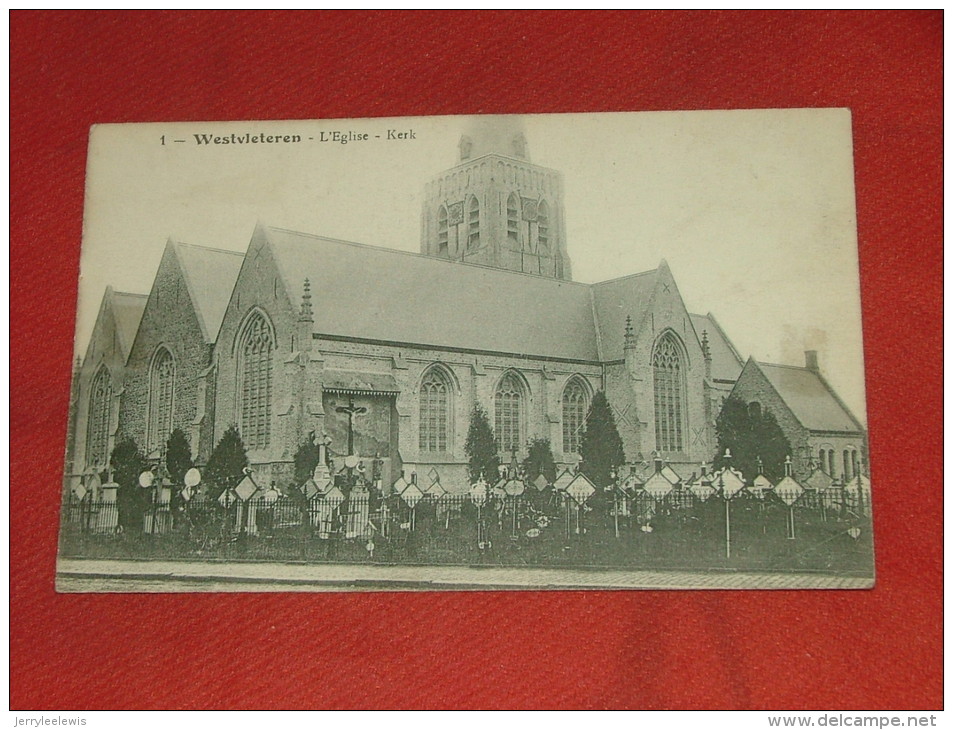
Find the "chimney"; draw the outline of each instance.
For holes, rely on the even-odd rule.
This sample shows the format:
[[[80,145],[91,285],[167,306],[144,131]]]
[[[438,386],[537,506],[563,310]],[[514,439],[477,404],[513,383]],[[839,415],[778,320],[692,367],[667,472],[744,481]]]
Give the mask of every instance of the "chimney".
[[[815,372],[819,372],[818,359],[816,350],[805,350],[805,360],[806,368]]]

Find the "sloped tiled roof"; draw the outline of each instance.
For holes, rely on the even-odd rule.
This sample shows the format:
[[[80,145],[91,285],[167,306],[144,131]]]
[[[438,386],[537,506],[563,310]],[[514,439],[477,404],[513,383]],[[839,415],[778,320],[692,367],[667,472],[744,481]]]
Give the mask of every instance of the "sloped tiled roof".
[[[700,342],[703,332],[707,332],[712,363],[711,367],[712,379],[717,380],[735,381],[740,374],[744,363],[734,346],[710,313],[706,315],[689,314]]]
[[[847,431],[856,432],[864,430],[817,371],[802,367],[762,363],[758,362],[758,367],[787,405],[798,420],[805,428],[818,431]]]
[[[230,297],[244,258],[244,253],[210,248],[176,242],[175,249],[181,263],[184,276],[201,325],[206,342],[215,342]]]
[[[421,255],[341,241],[263,226],[255,233],[266,237],[290,291],[301,292],[304,278],[310,279],[314,313],[314,331],[320,334],[574,360],[591,361],[599,360],[589,285],[512,272],[491,267],[447,261]]]
[[[148,295],[114,291],[111,304],[120,340],[123,356],[127,357],[132,346],[148,299]]]
[[[631,316],[633,327],[638,327],[641,317],[648,307],[658,279],[658,270],[656,269],[591,285],[593,307],[599,333],[601,359],[608,361],[619,360],[624,357],[624,336],[627,316]]]

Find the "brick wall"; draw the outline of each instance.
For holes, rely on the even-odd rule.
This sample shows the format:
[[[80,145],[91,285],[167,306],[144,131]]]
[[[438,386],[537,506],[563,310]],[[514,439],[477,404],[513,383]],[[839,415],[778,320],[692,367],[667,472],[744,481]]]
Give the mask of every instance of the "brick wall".
[[[659,269],[659,275],[651,304],[642,315],[639,321],[633,321],[635,332],[635,345],[626,351],[625,366],[629,376],[627,386],[631,393],[629,402],[643,427],[628,429],[633,440],[626,444],[627,457],[634,458],[639,451],[648,460],[653,451],[657,449],[655,427],[653,356],[658,339],[667,331],[673,333],[682,347],[684,380],[683,450],[675,452],[662,452],[665,458],[673,463],[698,464],[711,458],[714,445],[710,442],[709,415],[710,408],[706,401],[705,376],[705,362],[699,341],[669,269],[664,263]],[[614,376],[613,389],[618,409],[623,407],[625,389],[622,376]]]
[[[247,450],[250,461],[257,466],[256,477],[261,484],[286,479],[291,472],[291,462],[302,437],[298,424],[301,419],[303,370],[321,363],[311,364],[306,353],[302,357],[297,316],[303,290],[303,279],[298,285],[300,290],[289,293],[261,233],[257,231],[251,242],[223,319],[215,351],[216,382],[214,396],[214,443],[218,441],[228,427],[240,423],[237,408],[238,364],[237,341],[252,312],[261,312],[271,324],[275,337],[275,350],[273,356],[272,407],[271,413],[270,444],[264,448]],[[318,392],[317,403],[322,402]]]
[[[193,452],[200,440],[192,433],[196,412],[196,399],[201,374],[210,364],[211,346],[206,342],[184,280],[178,259],[172,247],[168,246],[163,256],[128,360],[119,417],[119,430],[121,434],[133,437],[145,453],[147,446],[146,442],[149,399],[150,367],[159,346],[167,348],[173,356],[175,369],[172,427],[181,429],[193,442]],[[167,436],[161,440],[164,445]]]
[[[525,443],[534,437],[549,438],[557,462],[563,465],[578,463],[578,457],[562,452],[562,397],[565,386],[573,376],[581,377],[592,394],[601,387],[601,367],[512,357],[451,352],[434,348],[416,348],[317,338],[313,343],[321,358],[324,369],[372,372],[393,375],[400,393],[396,400],[399,451],[404,462],[418,466],[418,473],[425,473],[433,465],[442,476],[446,473],[462,474],[461,469],[466,462],[465,445],[473,403],[480,403],[494,425],[494,397],[498,384],[508,370],[516,370],[523,384],[525,397],[524,421],[521,436],[525,447],[516,454],[520,460],[526,456]],[[447,451],[439,453],[421,452],[419,448],[420,384],[426,372],[437,363],[449,374],[453,392],[450,405],[451,420]],[[319,419],[314,419],[314,428],[318,429]]]

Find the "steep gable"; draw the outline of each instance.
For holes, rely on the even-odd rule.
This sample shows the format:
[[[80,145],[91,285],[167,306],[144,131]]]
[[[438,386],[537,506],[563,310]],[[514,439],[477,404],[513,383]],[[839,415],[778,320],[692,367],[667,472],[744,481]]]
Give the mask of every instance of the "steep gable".
[[[175,242],[173,245],[206,342],[211,344],[216,340],[226,308],[244,258],[242,253]]]
[[[98,315],[83,360],[84,366],[97,364],[105,358],[110,368],[122,367],[127,361],[147,300],[146,295],[114,291],[109,285],[105,290]]]
[[[134,438],[150,454],[157,454],[168,437],[167,433],[154,431],[150,421],[151,375],[155,358],[165,350],[171,358],[171,428],[179,428],[190,437],[194,455],[205,451],[207,444],[203,441],[212,424],[202,420],[208,409],[205,377],[212,359],[212,347],[242,259],[242,254],[200,247],[169,240],[159,264],[126,364],[119,422],[123,433]]]
[[[624,335],[627,317],[631,316],[634,327],[640,328],[650,308],[659,277],[659,269],[648,271],[598,283],[591,285],[593,311],[599,338],[600,359],[604,361],[621,360],[624,355]]]
[[[123,292],[113,292],[112,309],[124,361],[128,358],[148,299],[148,295]]]

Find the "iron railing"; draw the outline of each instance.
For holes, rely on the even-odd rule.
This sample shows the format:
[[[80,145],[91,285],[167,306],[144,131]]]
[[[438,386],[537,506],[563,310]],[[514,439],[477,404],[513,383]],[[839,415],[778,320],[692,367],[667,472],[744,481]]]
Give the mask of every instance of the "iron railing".
[[[97,557],[163,557],[173,559],[277,560],[430,564],[720,568],[770,570],[804,569],[869,574],[873,567],[869,494],[838,488],[818,492],[808,489],[790,506],[773,492],[755,493],[745,490],[726,503],[719,492],[705,499],[680,486],[659,498],[640,490],[598,492],[581,505],[560,491],[531,489],[518,496],[488,494],[478,501],[467,494],[426,495],[412,504],[395,494],[381,498],[363,492],[350,497],[316,497],[307,501],[289,497],[215,500],[109,501],[71,495],[64,505],[61,539],[62,555]]]

